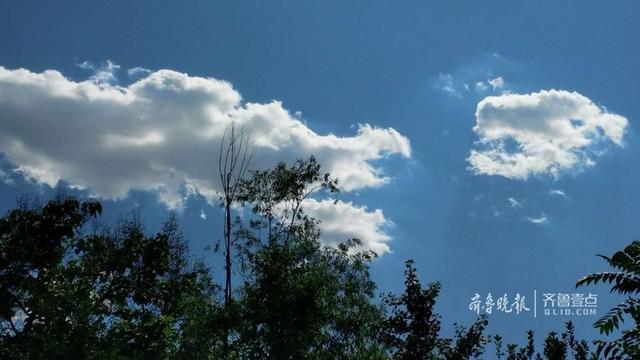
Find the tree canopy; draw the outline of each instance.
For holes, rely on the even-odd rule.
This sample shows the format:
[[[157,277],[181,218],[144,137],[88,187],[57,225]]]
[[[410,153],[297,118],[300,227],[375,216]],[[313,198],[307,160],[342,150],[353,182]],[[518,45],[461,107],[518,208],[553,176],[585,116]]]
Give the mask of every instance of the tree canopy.
[[[101,223],[102,206],[96,201],[60,196],[45,203],[22,200],[0,220],[0,358],[5,359],[266,359],[470,359],[484,356],[511,360],[560,359],[634,358],[638,339],[637,296],[639,241],[605,261],[620,272],[587,275],[578,285],[602,282],[613,283],[613,290],[629,295],[629,299],[595,324],[607,335],[628,315],[635,321],[632,329],[623,331],[621,339],[610,342],[600,341],[594,353],[587,342],[575,338],[573,324],[569,321],[561,333],[551,332],[545,337],[541,351],[536,351],[533,331],[527,332],[525,345],[503,344],[503,336],[487,334],[488,318],[482,316],[468,326],[455,324],[452,338],[441,335],[442,319],[434,308],[442,287],[437,281],[422,285],[414,261],[407,260],[402,293],[381,295],[369,269],[377,254],[365,248],[359,239],[347,239],[336,247],[322,244],[319,222],[304,211],[305,199],[322,194],[333,196],[338,192],[338,181],[324,172],[314,157],[289,164],[281,163],[271,169],[253,172],[250,177],[239,181],[232,200],[248,212],[234,220],[233,233],[238,280],[231,294],[214,280],[212,270],[189,253],[188,242],[182,235],[175,215],[168,218],[158,233],[150,234],[135,214],[110,227]]]

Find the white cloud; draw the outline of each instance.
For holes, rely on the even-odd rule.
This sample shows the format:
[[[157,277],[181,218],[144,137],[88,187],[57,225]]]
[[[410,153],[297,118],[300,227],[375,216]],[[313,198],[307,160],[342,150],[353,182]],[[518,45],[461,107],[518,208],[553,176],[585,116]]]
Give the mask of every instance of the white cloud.
[[[480,149],[472,150],[468,158],[470,169],[476,174],[504,176],[508,178],[524,180],[530,176],[547,174],[556,177],[569,170],[594,166],[596,157],[603,153],[603,146],[609,142],[621,146],[628,121],[625,117],[609,112],[579,93],[560,90],[546,90],[535,93],[527,94],[504,94],[500,96],[488,96],[478,103],[476,113],[476,125],[473,129],[480,139],[477,144]]]
[[[497,90],[501,89],[504,87],[505,83],[503,78],[502,77],[498,77],[487,81],[492,87],[494,91]]]
[[[97,84],[109,84],[116,81],[116,73],[121,67],[109,60],[105,61],[107,62],[99,66],[95,66],[92,62],[86,61],[76,65],[81,69],[89,71],[93,71],[94,73],[89,80]]]
[[[567,196],[565,192],[559,189],[554,189],[549,191],[549,194],[553,195],[557,195],[562,197],[566,197]]]
[[[489,90],[488,89],[487,85],[483,82],[476,82],[475,84],[475,88],[477,92],[483,92],[487,90]]]
[[[548,219],[544,213],[540,216],[535,218],[528,217],[527,220],[528,221],[534,224],[546,224],[548,223]]]
[[[207,216],[203,209],[201,209],[199,216],[202,220],[206,220],[207,218]]]
[[[523,205],[520,202],[513,198],[508,198],[509,203],[511,207],[520,207]]]
[[[505,81],[501,76],[490,80],[477,81],[476,74],[470,74],[465,72],[461,74],[455,74],[440,73],[435,82],[435,88],[449,95],[460,98],[469,93],[473,94],[472,89],[474,90],[476,95],[485,95],[487,91],[491,90],[496,92],[505,88]],[[471,83],[473,87],[470,86]]]
[[[469,59],[464,63],[448,72],[442,72],[432,79],[433,87],[446,95],[461,99],[470,97],[475,98],[481,96],[485,96],[490,93],[501,93],[511,90],[506,87],[513,85],[505,81],[505,74],[513,73],[519,66],[516,62],[505,58],[497,54],[492,54],[484,53]]]
[[[6,173],[3,169],[0,168],[0,182],[4,183],[6,185],[12,185],[14,184],[14,180],[11,178],[10,174]]]
[[[254,168],[272,167],[279,160],[290,162],[314,154],[326,170],[339,178],[341,190],[348,191],[383,185],[391,180],[371,162],[395,154],[408,158],[412,154],[409,140],[392,128],[381,128],[361,123],[353,136],[319,135],[294,116],[277,101],[266,103],[242,103],[240,94],[228,82],[210,78],[196,77],[170,70],[155,71],[127,86],[112,85],[118,65],[108,63],[87,81],[74,82],[53,69],[38,74],[25,69],[11,70],[0,66],[0,150],[15,167],[15,171],[30,179],[54,187],[62,180],[73,186],[86,189],[95,196],[111,199],[124,198],[132,189],[156,192],[161,202],[172,208],[180,208],[188,194],[200,194],[213,203],[218,186],[215,164],[223,131],[232,122],[245,129],[254,142]],[[374,244],[382,242],[379,231],[386,221],[379,211],[367,212],[362,208],[343,204],[341,210],[351,206],[353,211],[369,214],[378,220],[376,228],[361,228],[361,240]],[[322,218],[325,228],[332,222]]]
[[[456,84],[454,79],[451,74],[442,74],[441,72],[436,80],[435,85],[436,88],[448,94],[449,95],[457,97],[461,97],[461,95],[458,88],[458,84]],[[464,86],[468,91],[468,85],[466,87]]]
[[[84,70],[94,70],[94,67],[92,63],[86,60],[81,63],[75,65]]]
[[[146,76],[152,72],[151,70],[141,67],[135,67],[127,70],[127,74],[129,78],[133,78],[135,79]]]
[[[391,239],[385,230],[393,224],[384,215],[381,209],[370,211],[365,207],[360,207],[349,202],[338,201],[335,205],[333,199],[316,200],[310,199],[305,201],[303,206],[307,214],[322,220],[321,227],[323,239],[326,243],[334,245],[350,238],[358,238],[363,241],[364,247],[372,250],[379,254],[383,254],[390,251],[388,243]]]

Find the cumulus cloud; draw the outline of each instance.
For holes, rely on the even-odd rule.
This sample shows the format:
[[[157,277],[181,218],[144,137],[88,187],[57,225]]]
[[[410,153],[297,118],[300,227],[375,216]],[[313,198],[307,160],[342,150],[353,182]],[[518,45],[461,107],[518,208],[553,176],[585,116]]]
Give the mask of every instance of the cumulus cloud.
[[[321,135],[315,132],[294,116],[277,101],[266,103],[243,103],[240,95],[228,82],[211,78],[196,77],[170,70],[154,71],[127,86],[111,85],[117,65],[108,62],[87,81],[72,81],[53,69],[38,74],[25,69],[10,70],[0,66],[0,150],[14,167],[14,172],[39,183],[55,186],[62,180],[71,186],[84,189],[99,197],[113,199],[124,198],[132,189],[158,193],[159,200],[171,208],[180,208],[188,194],[199,194],[214,202],[219,187],[216,172],[220,140],[225,128],[232,122],[243,128],[252,139],[254,148],[254,168],[267,168],[282,160],[290,162],[298,158],[315,155],[325,170],[339,178],[342,191],[381,186],[391,180],[372,162],[394,154],[404,157],[411,157],[410,140],[392,128],[381,128],[362,123],[352,136]],[[360,238],[373,244],[385,242],[385,219],[380,211],[367,212],[364,208],[342,203],[339,211],[370,214],[376,227],[360,229]],[[322,218],[325,229],[331,229],[331,221]],[[338,230],[325,230],[330,238]]]
[[[476,113],[476,124],[473,129],[479,138],[476,149],[472,150],[468,158],[470,168],[475,174],[498,175],[513,179],[525,180],[532,175],[549,175],[556,177],[569,170],[589,167],[594,165],[597,157],[603,153],[607,145],[611,143],[621,147],[628,120],[624,117],[610,112],[579,93],[560,90],[546,90],[528,94],[504,94],[500,96],[488,96],[478,103]]]
[[[345,202],[339,201],[334,204],[334,200],[330,199],[317,200],[311,199],[306,201],[303,205],[306,213],[315,218],[321,219],[321,224],[323,240],[330,244],[335,245],[347,239],[354,238],[358,238],[363,241],[363,245],[379,254],[384,254],[390,250],[388,243],[392,238],[384,231],[392,224],[384,215],[382,210],[378,209],[370,211],[365,207],[360,207],[349,202]]]

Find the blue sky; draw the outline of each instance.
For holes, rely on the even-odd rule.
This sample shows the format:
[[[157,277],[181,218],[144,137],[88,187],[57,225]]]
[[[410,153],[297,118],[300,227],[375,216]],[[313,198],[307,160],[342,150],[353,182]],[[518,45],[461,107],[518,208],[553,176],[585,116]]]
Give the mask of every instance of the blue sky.
[[[84,97],[97,89],[125,88],[154,76],[183,85],[197,78],[218,78],[210,91],[217,97],[213,106],[224,115],[242,107],[240,119],[265,119],[268,126],[300,124],[292,142],[267,156],[289,159],[319,149],[330,165],[355,179],[344,182],[353,189],[340,195],[346,214],[360,215],[384,253],[372,267],[382,291],[400,291],[404,259],[413,258],[424,282],[438,280],[444,287],[438,306],[447,327],[455,321],[469,323],[475,316],[467,308],[474,293],[493,293],[572,292],[575,281],[586,272],[606,269],[595,253],[609,254],[638,237],[640,161],[638,86],[640,70],[640,49],[637,45],[639,8],[631,1],[611,5],[601,2],[472,2],[417,2],[329,1],[317,2],[211,1],[63,2],[47,5],[34,1],[0,3],[0,64],[4,69],[0,90],[0,111],[2,160],[1,209],[8,210],[21,193],[47,196],[55,191],[45,184],[49,170],[60,187],[80,183],[83,195],[97,193],[106,199],[108,219],[114,220],[138,207],[152,228],[168,215],[167,203],[175,202],[194,253],[211,261],[215,270],[222,271],[219,256],[203,249],[218,238],[220,210],[200,196],[192,196],[177,205],[171,190],[159,195],[155,184],[185,190],[179,176],[166,184],[141,172],[136,178],[84,178],[82,171],[121,169],[110,157],[83,141],[69,141],[58,128],[74,139],[137,130],[125,121],[109,121],[108,107],[54,101],[57,87],[85,82]],[[592,338],[591,324],[597,317],[550,317],[495,314],[490,317],[490,331],[504,333],[507,340],[524,342],[524,331],[558,329],[569,319],[577,323],[579,334]],[[141,95],[172,104],[173,115],[186,113],[194,98],[165,99],[142,86]],[[63,145],[87,146],[88,153],[108,162],[86,164],[81,157],[70,158]],[[616,300],[604,287],[579,290],[599,294],[601,314]],[[163,120],[164,130],[197,129],[198,124],[182,124],[176,116]],[[65,78],[34,80],[44,70],[57,70]],[[474,150],[489,156],[489,163],[473,163],[469,158]],[[568,124],[579,119],[577,127],[559,135],[557,124]],[[317,147],[298,144],[308,129]],[[358,137],[359,124],[370,124],[372,131]],[[139,151],[133,167],[145,161],[147,152]],[[507,161],[512,154],[525,155],[526,162]],[[143,110],[123,106],[118,116]],[[16,151],[15,139],[33,151]],[[192,177],[201,161],[183,171]],[[36,82],[23,88],[16,85],[26,78]],[[128,75],[127,70],[138,67],[150,70]],[[166,158],[149,151],[164,167]],[[131,138],[111,136],[124,145]],[[154,136],[137,139],[154,143]],[[119,200],[108,200],[120,191]],[[479,115],[482,125],[474,131]]]

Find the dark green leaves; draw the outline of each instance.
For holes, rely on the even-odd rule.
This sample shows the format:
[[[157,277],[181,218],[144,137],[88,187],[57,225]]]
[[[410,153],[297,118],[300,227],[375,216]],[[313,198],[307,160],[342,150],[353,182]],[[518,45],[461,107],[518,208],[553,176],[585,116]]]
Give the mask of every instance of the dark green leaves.
[[[0,358],[163,358],[180,354],[183,348],[180,344],[187,341],[183,327],[190,323],[186,318],[187,310],[193,315],[192,304],[201,304],[205,316],[213,306],[214,287],[209,279],[208,270],[198,265],[191,265],[186,256],[186,244],[181,237],[174,219],[168,221],[161,232],[152,236],[146,235],[140,223],[135,218],[124,222],[116,231],[85,233],[84,228],[88,221],[101,213],[101,205],[95,202],[81,202],[72,198],[61,198],[44,204],[22,205],[0,220],[0,328]]]
[[[640,292],[640,241],[634,241],[622,251],[617,252],[611,257],[600,255],[615,272],[602,272],[590,274],[584,277],[577,282],[576,286],[584,286],[592,284],[602,283],[611,285],[611,292],[630,296],[624,302],[616,306],[594,324],[603,334],[608,335],[619,329],[627,315],[633,320],[632,328],[621,331],[621,337],[612,341],[597,341],[597,352],[604,355],[607,359],[626,358],[621,356],[640,356],[640,300],[634,297]]]

